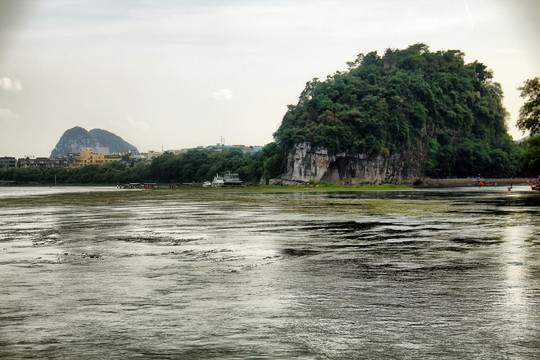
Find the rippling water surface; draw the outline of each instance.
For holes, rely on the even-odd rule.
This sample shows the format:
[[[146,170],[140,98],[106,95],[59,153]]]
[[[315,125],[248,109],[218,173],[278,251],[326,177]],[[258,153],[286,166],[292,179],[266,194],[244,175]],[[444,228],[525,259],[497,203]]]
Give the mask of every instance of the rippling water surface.
[[[540,359],[540,193],[521,188],[516,191],[453,189],[431,191],[250,193],[215,191],[127,191],[89,188],[21,190],[0,187],[0,357],[12,359],[182,359],[349,359],[353,358],[410,359],[440,358],[445,359]]]

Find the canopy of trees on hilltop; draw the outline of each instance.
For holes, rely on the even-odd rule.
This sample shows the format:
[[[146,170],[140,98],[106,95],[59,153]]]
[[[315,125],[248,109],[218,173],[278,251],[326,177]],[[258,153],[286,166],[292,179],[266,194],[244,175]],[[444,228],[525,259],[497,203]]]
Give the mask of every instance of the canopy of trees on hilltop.
[[[464,53],[458,50],[431,52],[425,44],[415,44],[403,50],[387,50],[383,58],[375,52],[359,55],[355,61],[347,63],[350,69],[345,72],[338,72],[323,81],[316,79],[308,82],[296,105],[290,105],[280,127],[274,135],[277,142],[286,151],[291,151],[297,143],[308,142],[328,149],[334,153],[364,154],[385,156],[405,150],[412,150],[422,155],[427,175],[437,177],[483,175],[497,177],[513,174],[520,154],[507,132],[505,122],[506,112],[502,105],[503,94],[500,84],[492,81],[492,72],[481,62],[464,63]]]

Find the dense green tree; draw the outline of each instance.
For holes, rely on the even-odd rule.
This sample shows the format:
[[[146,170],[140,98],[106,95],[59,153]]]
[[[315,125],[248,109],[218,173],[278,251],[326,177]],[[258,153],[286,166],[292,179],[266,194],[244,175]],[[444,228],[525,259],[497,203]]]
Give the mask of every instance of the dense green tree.
[[[540,175],[540,134],[530,137],[526,142],[526,149],[522,154],[520,160],[520,170],[525,174],[536,177]]]
[[[540,78],[537,77],[533,79],[526,80],[523,86],[518,88],[521,92],[520,96],[526,100],[520,111],[520,115],[517,122],[518,128],[524,132],[528,131],[531,136],[526,142],[526,148],[522,154],[519,167],[522,172],[534,176],[540,175]]]
[[[520,115],[517,124],[518,128],[525,132],[525,131],[529,131],[531,135],[540,134],[540,78],[537,77],[533,79],[526,80],[524,85],[518,88],[521,92],[520,96],[526,100],[520,111]]]

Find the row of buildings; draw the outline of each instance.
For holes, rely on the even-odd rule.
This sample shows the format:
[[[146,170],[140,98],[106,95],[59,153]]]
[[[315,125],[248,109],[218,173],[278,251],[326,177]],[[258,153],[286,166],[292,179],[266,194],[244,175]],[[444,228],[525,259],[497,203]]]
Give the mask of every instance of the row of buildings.
[[[107,155],[95,153],[93,150],[86,150],[76,154],[70,154],[64,157],[58,158],[51,158],[43,157],[19,159],[18,161],[15,157],[0,157],[0,170],[2,170],[19,167],[20,168],[33,168],[37,167],[42,168],[71,168],[82,167],[88,165],[103,165],[115,161],[122,161],[122,155]]]
[[[116,154],[106,155],[108,148],[102,149],[88,149],[76,154],[70,154],[57,158],[49,158],[43,157],[20,159],[18,160],[14,157],[0,157],[0,170],[2,170],[19,167],[24,168],[38,167],[43,168],[58,168],[62,167],[69,168],[74,168],[83,167],[89,165],[104,165],[113,162],[125,160],[126,161],[141,163],[148,163],[154,158],[166,154],[177,155],[192,150],[202,150],[221,151],[227,149],[240,149],[245,152],[254,152],[262,150],[262,146],[226,145],[218,143],[218,144],[204,147],[200,146],[196,148],[173,150],[158,152],[150,150],[146,153],[140,153],[134,150],[120,154]]]

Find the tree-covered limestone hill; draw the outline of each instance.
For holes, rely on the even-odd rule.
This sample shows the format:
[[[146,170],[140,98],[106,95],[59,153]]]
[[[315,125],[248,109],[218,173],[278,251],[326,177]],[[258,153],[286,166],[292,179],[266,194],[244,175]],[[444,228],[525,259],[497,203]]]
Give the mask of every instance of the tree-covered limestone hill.
[[[324,80],[314,79],[308,83],[301,94],[297,105],[290,105],[280,127],[274,135],[276,141],[285,152],[292,152],[296,144],[308,142],[317,147],[327,148],[330,153],[365,154],[370,157],[387,156],[406,151],[417,154],[414,161],[420,162],[427,176],[436,177],[465,177],[480,174],[493,177],[500,177],[513,174],[519,157],[519,152],[508,133],[505,122],[506,112],[502,104],[503,93],[500,84],[493,82],[492,72],[481,62],[464,63],[464,52],[457,50],[430,52],[426,44],[415,44],[403,50],[388,49],[382,58],[375,52],[360,54],[354,62],[348,62],[349,71],[338,72]]]

